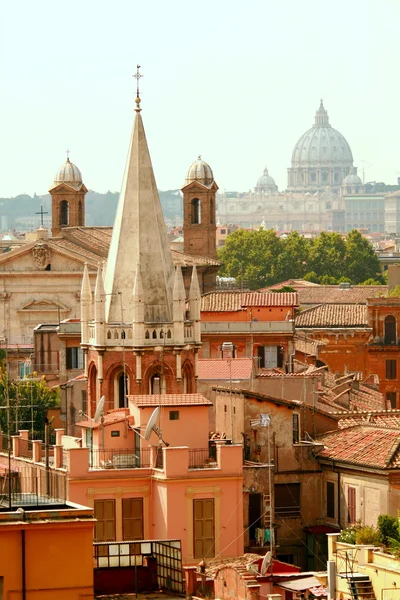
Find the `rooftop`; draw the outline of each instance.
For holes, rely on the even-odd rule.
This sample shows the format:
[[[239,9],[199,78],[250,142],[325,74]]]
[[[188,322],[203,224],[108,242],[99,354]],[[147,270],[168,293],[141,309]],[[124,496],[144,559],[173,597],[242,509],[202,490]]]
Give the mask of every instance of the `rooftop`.
[[[367,309],[367,305],[347,304],[323,304],[315,307],[305,309],[298,314],[295,319],[295,324],[297,328],[306,328],[310,327],[315,328],[323,327],[334,328],[360,327],[364,328],[368,326]]]
[[[370,425],[359,425],[354,427],[350,427],[326,434],[318,438],[318,441],[324,444],[324,449],[318,453],[317,457],[355,465],[383,469],[395,469],[400,468],[400,457],[399,453],[400,437],[400,429],[386,428]]]
[[[199,393],[195,393],[193,394],[171,394],[149,395],[132,395],[128,396],[129,401],[133,404],[138,407],[176,406],[208,406],[213,404],[206,397]]]
[[[247,307],[295,307],[298,303],[297,294],[293,292],[252,292],[230,291],[209,292],[202,296],[202,300],[201,311],[206,312],[230,312],[239,311]]]
[[[250,380],[253,366],[253,362],[252,358],[238,358],[234,359],[198,359],[198,376],[199,380]]]

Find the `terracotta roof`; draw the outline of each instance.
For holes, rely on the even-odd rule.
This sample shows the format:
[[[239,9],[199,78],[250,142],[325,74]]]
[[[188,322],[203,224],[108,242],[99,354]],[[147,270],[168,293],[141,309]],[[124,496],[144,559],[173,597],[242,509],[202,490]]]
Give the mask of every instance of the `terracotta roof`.
[[[204,312],[231,312],[238,311],[245,307],[272,306],[280,306],[290,307],[297,306],[297,294],[293,292],[273,293],[275,292],[249,292],[227,291],[209,292],[202,296],[202,303],[201,310]]]
[[[96,422],[93,420],[88,419],[83,421],[77,422],[76,425],[85,428],[96,429],[104,425],[105,426],[113,425],[120,422],[127,421],[133,423],[133,417],[129,413],[129,409],[117,409],[109,411],[105,414],[103,419]]]
[[[326,434],[318,438],[318,442],[323,443],[325,447],[317,456],[318,459],[324,458],[345,463],[382,469],[396,468],[400,468],[399,446],[400,444],[400,429],[393,429],[363,425],[350,427]]]
[[[237,358],[232,360],[220,359],[198,359],[198,378],[202,380],[250,380],[253,364],[252,358]]]
[[[195,405],[199,406],[203,405],[207,406],[212,405],[212,402],[199,393],[193,394],[172,394],[150,395],[132,395],[128,396],[129,401],[139,407],[174,406],[188,406]]]
[[[112,233],[112,227],[69,227],[62,230],[58,237],[52,238],[60,247],[63,246],[77,253],[81,253],[86,260],[92,260],[93,255],[98,262],[99,258],[107,259]],[[173,261],[175,265],[186,266],[201,266],[205,265],[214,266],[220,266],[219,260],[203,257],[191,256],[175,250],[171,250]]]
[[[355,425],[372,424],[376,425],[380,427],[396,428],[400,429],[400,410],[396,409],[392,409],[384,412],[380,411],[367,411],[343,414],[343,416],[339,422],[339,428],[342,429],[355,426]],[[335,413],[340,416],[340,412]]]
[[[322,304],[326,303],[339,304],[366,304],[368,298],[372,298],[386,295],[388,290],[388,286],[365,286],[361,285],[348,288],[342,288],[338,285],[320,285],[318,286],[309,287],[302,286],[297,289],[300,306]]]
[[[368,324],[367,313],[367,309],[366,305],[343,304],[322,304],[322,305],[306,309],[302,311],[296,316],[295,323],[296,328],[300,328],[311,327],[315,328],[322,327],[335,327],[339,328],[352,327],[366,327]]]

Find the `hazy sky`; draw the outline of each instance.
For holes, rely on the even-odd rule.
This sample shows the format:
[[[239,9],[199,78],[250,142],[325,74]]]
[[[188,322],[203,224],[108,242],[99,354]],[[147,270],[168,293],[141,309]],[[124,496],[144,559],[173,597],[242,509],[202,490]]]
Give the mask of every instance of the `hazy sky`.
[[[57,168],[66,160],[65,149],[71,149],[71,160],[81,169],[86,186],[99,192],[120,190],[134,111],[135,82],[132,78],[137,62],[142,65],[142,112],[158,187],[163,190],[181,187],[187,168],[199,153],[212,167],[220,189],[246,191],[253,187],[266,164],[280,189],[285,189],[292,150],[299,136],[313,124],[315,112],[322,96],[332,125],[347,138],[360,171],[364,159],[367,179],[395,183],[400,170],[399,127],[400,86],[399,53],[400,0],[203,0],[194,3],[189,0],[67,0],[15,0],[2,6],[0,37],[1,126],[0,131],[0,197],[47,192]]]

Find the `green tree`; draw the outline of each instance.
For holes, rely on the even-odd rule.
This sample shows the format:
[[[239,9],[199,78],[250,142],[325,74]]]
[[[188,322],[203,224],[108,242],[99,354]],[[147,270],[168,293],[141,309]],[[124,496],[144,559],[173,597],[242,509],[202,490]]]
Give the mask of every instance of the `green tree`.
[[[276,272],[276,263],[281,251],[281,243],[273,230],[263,230],[249,231],[241,229],[234,232],[227,237],[225,246],[220,249],[218,253],[218,258],[223,263],[219,273],[224,276],[235,277],[238,282],[245,282],[251,289],[255,289],[270,285],[277,281]]]
[[[14,381],[10,380],[5,369],[0,370],[0,429],[7,434],[13,435],[17,433],[19,429],[30,429],[33,421],[33,439],[44,439],[44,424],[48,409],[59,406],[59,388],[48,388],[44,378],[37,379],[34,375],[25,378],[19,381]],[[7,407],[7,393],[9,397],[10,409],[10,428],[8,431]]]
[[[278,281],[284,281],[291,278],[303,278],[308,271],[308,263],[310,242],[299,234],[297,231],[292,231],[286,239],[281,240],[281,252],[277,258],[276,262],[275,273]]]
[[[319,236],[312,240],[310,249],[309,260],[309,270],[313,271],[320,277],[325,275],[338,279],[344,275],[348,275],[344,268],[344,263],[346,251],[346,245],[341,235],[333,232],[322,232]]]
[[[356,230],[352,230],[346,237],[345,242],[345,252],[344,269],[348,277],[355,283],[360,283],[372,278],[383,283],[379,260],[372,246],[368,240],[362,236],[360,232]]]

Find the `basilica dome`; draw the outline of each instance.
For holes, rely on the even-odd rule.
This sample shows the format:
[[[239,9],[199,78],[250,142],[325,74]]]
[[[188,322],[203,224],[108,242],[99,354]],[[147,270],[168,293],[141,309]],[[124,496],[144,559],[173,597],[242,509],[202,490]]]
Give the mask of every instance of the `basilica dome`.
[[[68,157],[67,160],[58,170],[56,174],[53,182],[57,185],[61,183],[67,183],[71,185],[76,186],[82,184],[82,175],[80,171],[77,166],[72,163]]]
[[[201,159],[200,155],[197,160],[191,164],[187,172],[185,180],[185,186],[193,181],[197,181],[207,186],[209,186],[214,180],[213,172],[210,166],[206,162]]]
[[[263,175],[257,180],[257,184],[255,190],[257,192],[273,192],[277,190],[277,187],[273,178],[269,175],[268,170],[266,167],[263,172]]]
[[[352,150],[344,136],[330,125],[328,114],[321,99],[320,106],[316,113],[314,125],[301,136],[295,145],[292,155],[291,167],[289,171],[288,189],[295,191],[316,191],[327,187],[338,188],[348,174],[353,164]]]
[[[346,186],[358,186],[362,185],[362,181],[360,177],[356,173],[354,168],[351,168],[350,171],[349,175],[346,176],[343,181],[343,185]]]

